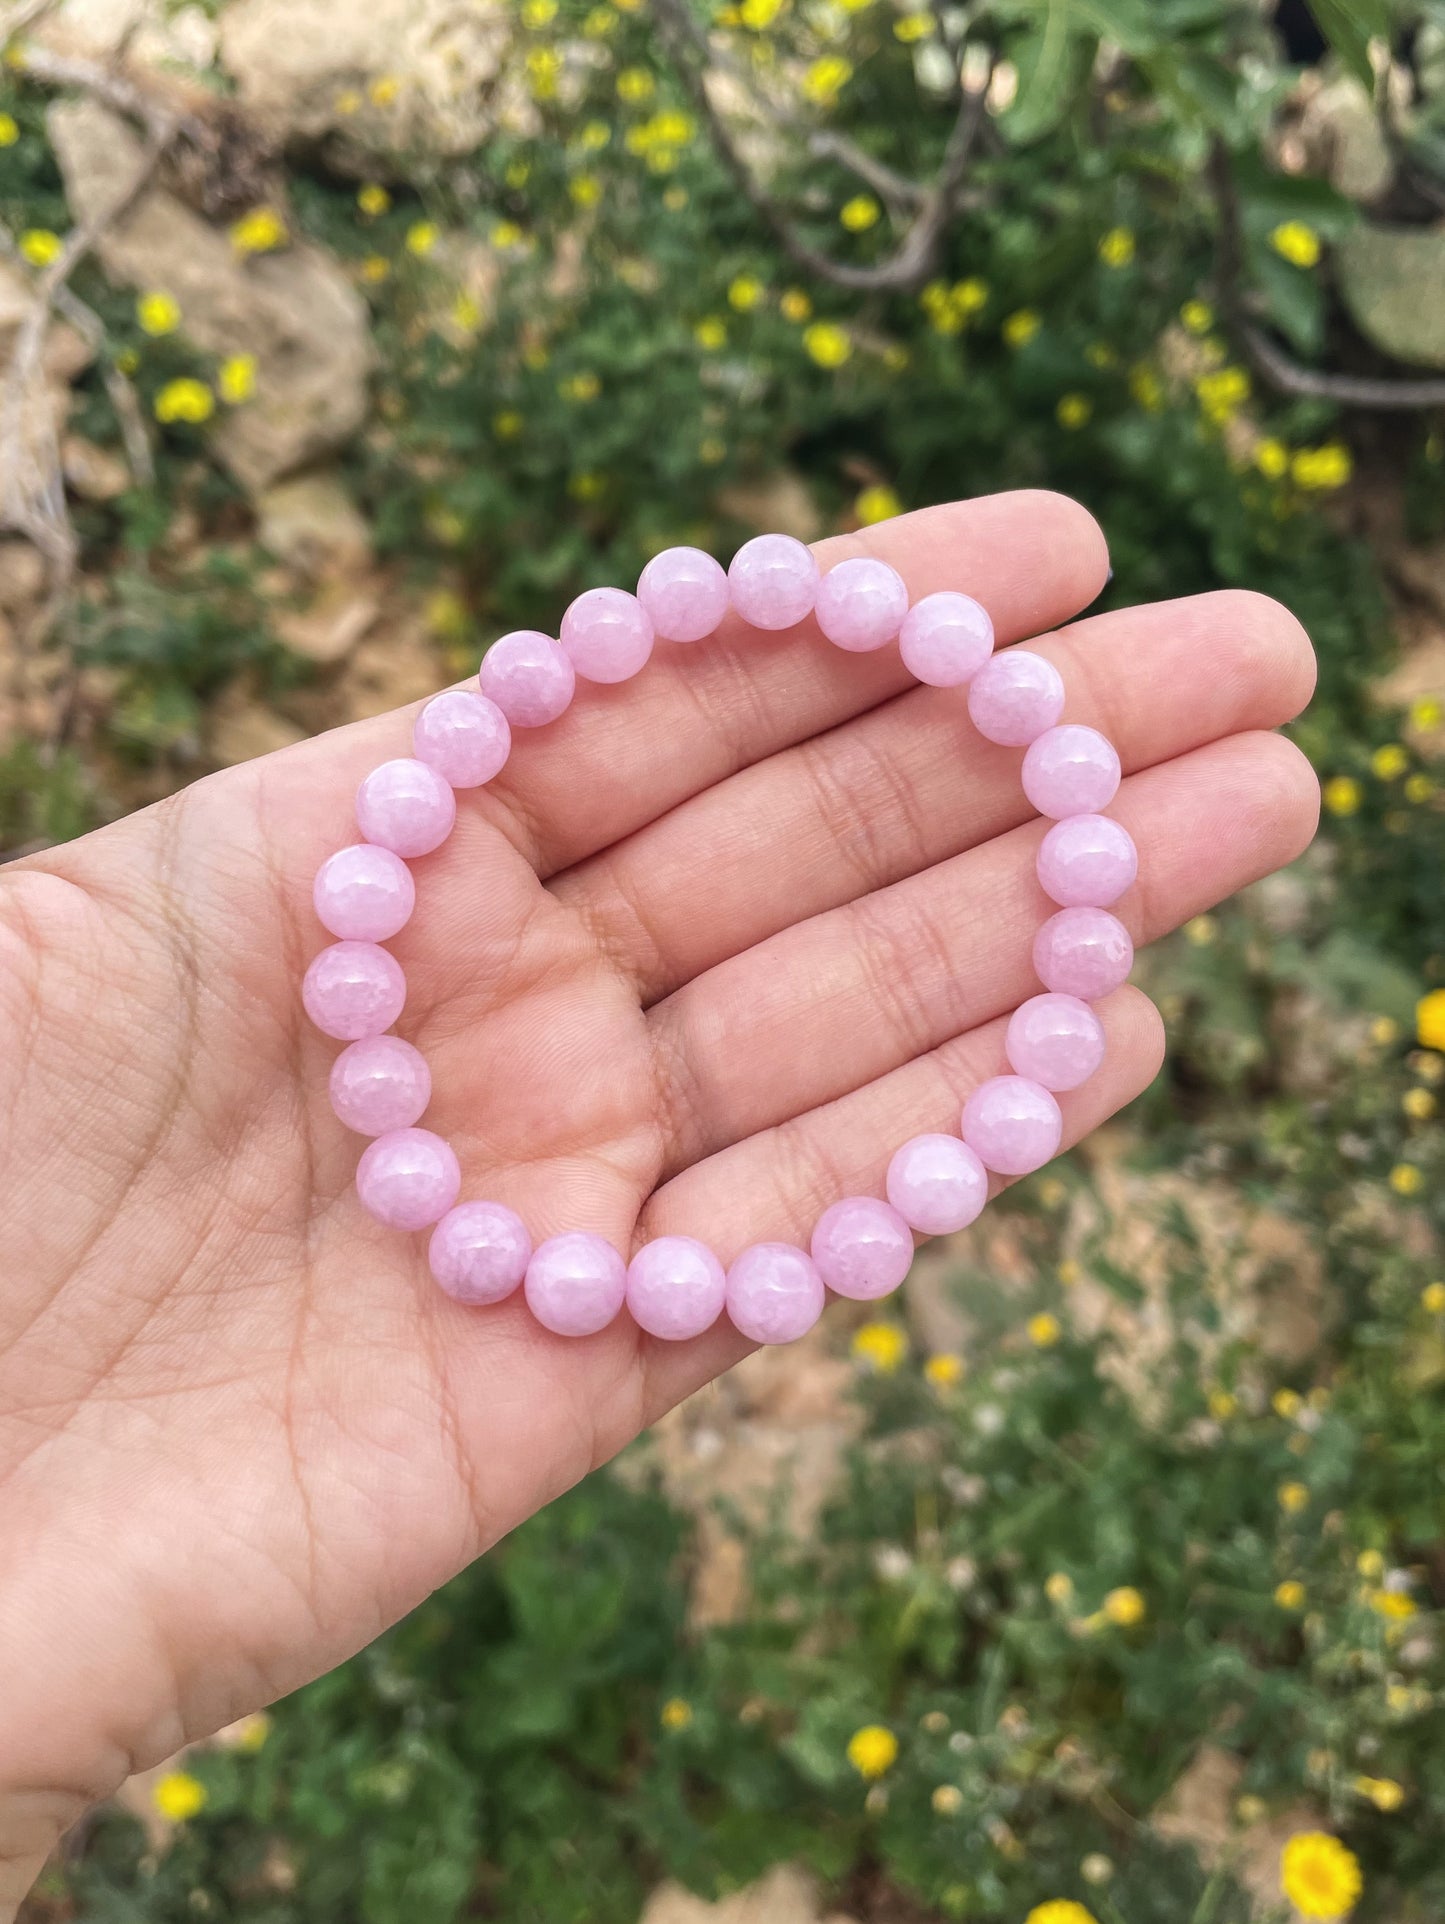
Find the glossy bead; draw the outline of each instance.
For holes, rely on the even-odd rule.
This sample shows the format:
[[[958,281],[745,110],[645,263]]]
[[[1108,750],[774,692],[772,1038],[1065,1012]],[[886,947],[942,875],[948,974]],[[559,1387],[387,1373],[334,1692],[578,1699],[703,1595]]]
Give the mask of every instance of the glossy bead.
[[[981,604],[963,593],[942,591],[923,597],[908,611],[899,633],[900,653],[905,666],[920,682],[937,687],[954,687],[970,682],[992,655],[996,639],[992,620]]]
[[[957,1137],[931,1132],[906,1141],[893,1156],[888,1167],[885,1186],[889,1202],[912,1229],[924,1235],[949,1234],[969,1226],[980,1215],[988,1199],[988,1175],[978,1156]]]
[[[549,1331],[564,1336],[586,1336],[600,1331],[614,1320],[625,1300],[627,1268],[618,1251],[601,1236],[584,1232],[569,1232],[547,1239],[536,1249],[527,1267],[524,1285],[527,1302],[536,1320]]]
[[[495,1304],[509,1298],[522,1283],[532,1252],[532,1241],[519,1215],[499,1203],[479,1201],[464,1203],[450,1210],[439,1222],[431,1237],[428,1255],[432,1275],[444,1293],[468,1307]]]
[[[885,562],[871,557],[856,557],[840,562],[823,575],[815,599],[815,618],[824,637],[846,652],[868,652],[881,648],[896,637],[910,606],[907,587],[899,573]]]
[[[726,1283],[726,1306],[732,1323],[744,1336],[757,1343],[781,1344],[797,1340],[816,1324],[826,1300],[823,1280],[812,1258],[799,1248],[782,1242],[765,1242],[745,1248],[728,1269]]]
[[[560,643],[577,674],[594,683],[613,684],[629,679],[641,670],[653,652],[654,636],[653,624],[637,597],[614,587],[599,587],[585,591],[569,605],[560,627]]]
[[[557,641],[539,631],[519,630],[500,637],[485,653],[479,671],[479,685],[483,695],[493,701],[513,727],[540,727],[558,718],[573,701],[577,675],[569,658]]]
[[[764,631],[780,631],[798,624],[813,611],[821,583],[818,566],[810,550],[797,539],[780,533],[756,536],[737,551],[727,572],[733,607],[746,623]]]
[[[374,1218],[390,1227],[412,1232],[427,1228],[443,1217],[456,1201],[461,1182],[460,1166],[449,1144],[430,1130],[410,1128],[383,1135],[366,1148],[357,1167],[356,1189],[363,1206]]]
[[[1105,1035],[1102,1024],[1087,1003],[1072,995],[1046,993],[1027,1000],[1011,1016],[1005,1038],[1005,1054],[1015,1074],[1036,1082],[1054,1094],[1078,1088],[1099,1066],[1105,1054]]]
[[[1033,944],[1033,964],[1046,989],[1092,1001],[1116,990],[1127,978],[1133,965],[1133,944],[1126,927],[1114,916],[1101,908],[1077,907],[1060,910],[1040,927]]]
[[[406,1002],[406,982],[401,967],[387,951],[371,943],[341,941],[321,951],[308,968],[303,983],[303,1003],[314,1025],[333,1039],[350,1042],[382,1033],[395,1022]]]
[[[963,1137],[986,1167],[1000,1174],[1015,1176],[1030,1173],[1047,1163],[1058,1151],[1062,1135],[1062,1116],[1054,1096],[1038,1082],[1012,1074],[993,1078],[976,1088],[964,1105],[962,1119]]]
[[[1082,814],[1059,819],[1043,838],[1036,859],[1036,874],[1045,893],[1060,906],[1109,907],[1132,885],[1137,876],[1138,858],[1134,841],[1121,823],[1100,814]]]
[[[361,842],[341,850],[325,860],[317,874],[312,896],[318,919],[331,934],[343,940],[380,943],[396,935],[408,923],[415,904],[415,885],[410,871],[398,855],[383,847]]]
[[[451,832],[456,816],[455,796],[449,784],[430,765],[412,758],[400,758],[381,764],[364,779],[357,794],[356,816],[364,839],[408,858],[420,857],[438,848]]]
[[[834,1204],[821,1215],[811,1237],[810,1253],[826,1285],[838,1294],[855,1300],[872,1301],[894,1292],[905,1279],[914,1257],[914,1242],[907,1222],[891,1204],[869,1197],[851,1197]]]
[[[644,1245],[633,1258],[627,1272],[626,1301],[630,1314],[640,1329],[658,1338],[677,1341],[691,1339],[712,1327],[724,1310],[727,1274],[715,1254],[698,1240],[683,1236],[666,1236]]]
[[[432,1086],[429,1068],[419,1051],[399,1037],[383,1034],[356,1041],[338,1056],[330,1074],[329,1089],[332,1108],[343,1125],[363,1135],[375,1137],[416,1125],[430,1103]]]
[[[490,781],[504,766],[511,748],[511,730],[505,714],[490,698],[465,690],[447,690],[426,704],[415,723],[413,751],[416,758],[434,769],[453,789],[470,789]]]
[[[1015,647],[993,655],[979,670],[969,685],[968,709],[975,728],[989,741],[1006,746],[1026,746],[1055,725],[1064,705],[1064,685],[1058,670],[1046,658]]]
[[[664,550],[647,563],[638,582],[637,596],[659,639],[687,644],[712,635],[727,614],[730,600],[727,574],[714,557],[695,547],[679,546]]]
[[[1032,742],[1022,762],[1021,781],[1027,798],[1039,814],[1056,819],[1100,811],[1112,801],[1120,784],[1121,768],[1117,752],[1104,736],[1088,726],[1073,724],[1052,728]]]

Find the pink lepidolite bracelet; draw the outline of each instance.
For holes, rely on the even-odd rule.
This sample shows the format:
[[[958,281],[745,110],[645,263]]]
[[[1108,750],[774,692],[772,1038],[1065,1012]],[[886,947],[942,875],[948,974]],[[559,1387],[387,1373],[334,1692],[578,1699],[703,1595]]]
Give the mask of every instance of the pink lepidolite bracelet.
[[[361,1204],[382,1223],[409,1232],[431,1229],[429,1264],[439,1287],[464,1305],[497,1304],[521,1287],[533,1315],[551,1332],[581,1336],[604,1329],[624,1306],[649,1334],[677,1341],[703,1333],[726,1311],[740,1332],[759,1343],[793,1341],[817,1321],[828,1289],[862,1301],[886,1296],[905,1279],[916,1235],[950,1234],[974,1222],[988,1198],[989,1173],[1017,1177],[1055,1156],[1063,1133],[1057,1094],[1080,1086],[1103,1061],[1105,1034],[1091,1004],[1123,983],[1134,959],[1128,931],[1108,910],[1135,880],[1138,856],[1128,831],[1105,814],[1122,774],[1116,749],[1092,727],[1061,723],[1064,683],[1048,659],[1020,648],[994,654],[994,627],[984,607],[962,592],[934,592],[911,606],[902,576],[879,559],[846,559],[822,576],[809,548],[778,533],[746,542],[727,571],[697,548],[670,548],[647,564],[634,595],[612,587],[587,590],[566,609],[558,638],[523,630],[499,638],[483,659],[477,688],[445,692],[426,704],[416,721],[412,756],[383,763],[361,783],[356,812],[362,840],[330,856],[315,878],[315,912],[336,941],[313,960],[302,993],[313,1023],[347,1045],[330,1074],[331,1103],[344,1126],[373,1139],[361,1157],[356,1182]],[[1050,826],[1037,852],[1037,879],[1058,909],[1038,930],[1032,961],[1044,989],[1013,1012],[1004,1041],[1009,1072],[984,1081],[963,1104],[960,1135],[920,1134],[897,1149],[883,1179],[887,1199],[854,1195],[831,1205],[815,1224],[808,1249],[773,1241],[746,1247],[727,1270],[706,1245],[686,1236],[664,1236],[643,1245],[629,1263],[604,1237],[574,1231],[534,1245],[521,1218],[497,1201],[458,1202],[462,1173],[449,1143],[418,1125],[432,1098],[429,1068],[417,1049],[389,1031],[403,1010],[407,986],[400,966],[383,946],[411,917],[416,893],[407,861],[439,848],[455,824],[457,792],[489,782],[509,759],[513,729],[547,725],[571,704],[578,680],[619,683],[643,669],[657,640],[692,643],[713,634],[729,611],[761,631],[785,631],[811,616],[827,640],[850,652],[874,651],[897,639],[904,664],[921,683],[964,688],[974,728],[992,743],[1021,748],[1023,792]]]

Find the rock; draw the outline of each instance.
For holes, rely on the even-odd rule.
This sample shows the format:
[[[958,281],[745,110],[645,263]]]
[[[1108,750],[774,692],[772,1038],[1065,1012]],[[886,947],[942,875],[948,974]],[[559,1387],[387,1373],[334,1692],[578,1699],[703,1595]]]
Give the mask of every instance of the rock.
[[[740,484],[721,492],[717,502],[719,511],[756,530],[784,532],[806,543],[817,539],[822,529],[822,517],[808,486],[801,476],[786,468],[754,484]]]
[[[30,542],[20,539],[0,540],[0,610],[17,617],[25,616],[40,602],[46,590],[47,566],[43,556]]]
[[[103,503],[114,499],[128,491],[132,485],[131,472],[121,457],[77,434],[68,434],[61,443],[61,465],[66,482],[73,493],[90,502]]]
[[[40,370],[47,381],[61,385],[73,381],[88,367],[94,357],[92,349],[79,332],[67,323],[52,318],[48,324],[39,362]],[[0,362],[6,361],[13,352],[19,332],[33,305],[32,282],[20,269],[0,258]]]
[[[330,474],[313,473],[286,481],[264,491],[256,501],[259,541],[274,557],[312,579],[330,575],[355,575],[368,569],[371,562],[370,529],[340,481]]]
[[[154,186],[145,190],[127,216],[101,233],[95,250],[107,275],[136,289],[165,289],[181,304],[184,337],[209,356],[249,353],[257,359],[256,397],[218,418],[211,435],[214,449],[243,487],[254,493],[343,444],[365,419],[372,352],[365,307],[336,262],[320,249],[298,244],[269,256],[238,257],[226,232],[208,222],[168,191]],[[80,222],[101,213],[142,163],[142,146],[127,124],[92,99],[54,103],[46,117],[74,217]]]
[[[1324,1827],[1323,1812],[1300,1801],[1244,1827],[1236,1820],[1236,1806],[1245,1767],[1237,1757],[1217,1745],[1205,1743],[1150,1820],[1151,1828],[1166,1841],[1192,1846],[1204,1870],[1210,1873],[1223,1858],[1249,1897],[1255,1916],[1271,1920],[1279,1915],[1281,1902],[1280,1861],[1285,1842],[1296,1832]]]
[[[369,592],[355,593],[338,583],[328,588],[306,609],[273,617],[272,625],[278,637],[287,648],[320,666],[330,666],[346,659],[376,621],[381,606],[377,596]]]
[[[822,1912],[815,1881],[808,1872],[791,1865],[778,1865],[753,1884],[713,1904],[690,1893],[676,1883],[668,1882],[653,1893],[638,1924],[850,1924],[838,1914]]]
[[[1375,345],[1402,362],[1424,367],[1445,368],[1445,228],[1392,228],[1364,222],[1343,237],[1336,247],[1335,262],[1341,297],[1360,331]]]
[[[225,691],[212,706],[208,719],[207,746],[211,757],[219,766],[231,766],[292,745],[306,738],[304,731],[265,705],[244,685],[238,684]]]
[[[420,617],[402,614],[377,624],[355,648],[337,684],[340,721],[368,719],[433,694],[453,679],[433,637]]]

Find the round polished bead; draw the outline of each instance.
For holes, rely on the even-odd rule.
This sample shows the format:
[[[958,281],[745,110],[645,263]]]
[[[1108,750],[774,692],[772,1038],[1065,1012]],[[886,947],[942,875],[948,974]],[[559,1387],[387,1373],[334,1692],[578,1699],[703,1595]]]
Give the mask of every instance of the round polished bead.
[[[386,950],[370,943],[343,940],[321,951],[308,968],[303,983],[303,1004],[314,1025],[331,1038],[349,1042],[376,1035],[391,1027],[405,1006],[406,980],[400,965]]]
[[[737,551],[727,572],[733,606],[745,623],[766,631],[780,631],[798,624],[813,611],[820,587],[819,569],[810,549],[794,538],[780,533],[756,536]]]
[[[539,631],[521,630],[504,635],[494,642],[483,657],[478,677],[481,693],[495,703],[512,727],[540,727],[558,718],[573,701],[577,675],[569,658],[557,641]]]
[[[1102,1024],[1087,1003],[1074,996],[1047,992],[1025,1002],[1011,1015],[1004,1044],[1008,1062],[1013,1071],[1055,1093],[1076,1089],[1098,1068],[1105,1054],[1105,1035]]]
[[[627,1272],[623,1259],[610,1243],[596,1234],[572,1231],[547,1239],[537,1248],[527,1266],[524,1288],[527,1302],[536,1320],[549,1331],[564,1336],[586,1336],[600,1331],[614,1320],[625,1300]]]
[[[1062,1116],[1054,1096],[1040,1084],[1028,1078],[1014,1075],[991,1078],[974,1091],[964,1105],[962,1119],[963,1137],[986,1167],[1002,1175],[1028,1174],[1047,1163],[1058,1151],[1062,1135]]]
[[[871,557],[856,557],[839,562],[822,577],[817,593],[814,613],[820,630],[827,639],[846,652],[870,652],[886,645],[897,636],[909,607],[908,588],[899,573],[885,562]]]
[[[1120,823],[1107,816],[1092,813],[1065,817],[1057,821],[1041,841],[1036,860],[1036,871],[1043,890],[1059,906],[1109,907],[1132,885],[1137,876],[1138,858],[1134,840]]]
[[[1076,723],[1052,728],[1032,742],[1024,758],[1020,779],[1029,802],[1042,815],[1056,819],[1103,810],[1113,799],[1120,784],[1121,768],[1116,749],[1099,731]]]
[[[664,550],[647,563],[638,582],[637,597],[660,640],[685,643],[695,642],[713,634],[727,613],[730,600],[727,574],[716,559],[697,547],[679,546]]]
[[[331,1071],[329,1090],[333,1110],[345,1127],[373,1138],[415,1125],[430,1103],[432,1088],[429,1066],[418,1050],[397,1036],[380,1034],[354,1042],[338,1056]]]
[[[969,1226],[980,1215],[988,1199],[988,1174],[978,1156],[957,1137],[931,1132],[907,1141],[896,1151],[889,1164],[885,1186],[889,1202],[912,1229],[924,1235],[950,1234]]]
[[[387,1134],[372,1142],[363,1153],[357,1169],[356,1188],[363,1206],[376,1219],[389,1227],[410,1231],[425,1229],[438,1221],[456,1202],[462,1178],[456,1155],[446,1141],[429,1130],[409,1128]]]
[[[410,871],[400,857],[388,849],[363,842],[343,849],[326,859],[317,874],[312,895],[318,919],[331,934],[345,941],[382,942],[396,935],[408,923],[415,904],[415,885]]]
[[[746,1337],[757,1343],[780,1344],[797,1340],[816,1324],[825,1304],[825,1285],[814,1261],[800,1248],[781,1242],[765,1242],[745,1248],[728,1269],[726,1283],[726,1306],[733,1325]]]
[[[811,1237],[810,1253],[826,1285],[838,1294],[855,1300],[874,1301],[895,1291],[906,1277],[914,1256],[914,1242],[907,1222],[891,1204],[869,1197],[851,1197],[834,1204],[821,1215]]]
[[[653,624],[637,597],[615,587],[598,587],[583,592],[567,608],[560,627],[560,643],[577,674],[590,681],[605,684],[619,683],[637,674],[650,658],[654,643]]]
[[[446,1294],[466,1306],[492,1305],[507,1299],[522,1283],[532,1252],[532,1241],[520,1217],[506,1206],[485,1200],[460,1204],[444,1216],[434,1231],[429,1246],[429,1264],[433,1277]]]
[[[1112,992],[1125,982],[1133,965],[1133,943],[1125,926],[1106,910],[1088,907],[1064,908],[1041,925],[1033,946],[1033,967],[1046,989],[1092,1001]]]
[[[435,770],[454,789],[470,789],[490,781],[504,766],[511,748],[510,724],[499,706],[488,697],[465,690],[449,690],[433,698],[422,710],[415,725],[413,750],[415,757]]]
[[[908,612],[899,631],[900,653],[905,666],[921,683],[941,687],[961,686],[971,681],[993,654],[995,639],[993,623],[985,608],[968,594],[942,590],[922,598]]]
[[[455,796],[449,783],[430,766],[413,758],[399,758],[382,764],[365,778],[358,791],[356,813],[364,840],[411,859],[438,849],[450,833],[456,817]]]
[[[631,1316],[640,1329],[658,1338],[676,1341],[696,1337],[712,1327],[724,1309],[727,1276],[717,1256],[701,1242],[686,1236],[666,1236],[644,1245],[633,1258],[627,1272],[626,1299]]]
[[[969,685],[968,709],[975,728],[989,741],[1006,746],[1026,746],[1054,726],[1063,710],[1065,692],[1059,671],[1046,658],[1015,647],[994,655],[981,667]]]

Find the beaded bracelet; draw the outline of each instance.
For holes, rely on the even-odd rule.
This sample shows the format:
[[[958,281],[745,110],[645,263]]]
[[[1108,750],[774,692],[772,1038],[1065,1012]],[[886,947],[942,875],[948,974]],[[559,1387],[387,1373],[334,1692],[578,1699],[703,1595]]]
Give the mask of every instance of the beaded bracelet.
[[[1042,656],[1017,648],[995,654],[991,617],[966,593],[934,592],[911,606],[902,576],[879,559],[849,558],[822,575],[808,547],[777,533],[746,542],[727,569],[695,547],[669,548],[646,565],[635,596],[609,586],[585,591],[565,611],[558,641],[533,630],[506,634],[484,656],[478,690],[451,690],[429,701],[415,723],[413,757],[385,762],[362,781],[355,811],[363,840],[329,857],[314,882],[315,912],[337,941],[313,960],[302,989],[309,1017],[327,1036],[349,1043],[330,1074],[331,1103],[342,1124],[373,1139],[359,1160],[359,1201],[380,1222],[411,1233],[430,1228],[429,1268],[442,1290],[464,1305],[498,1304],[520,1287],[536,1320],[558,1335],[600,1332],[626,1306],[642,1331],[675,1341],[703,1333],[724,1313],[754,1342],[791,1342],[815,1324],[830,1290],[871,1301],[899,1287],[914,1256],[914,1236],[953,1233],[975,1221],[987,1200],[989,1172],[1014,1177],[1042,1167],[1059,1149],[1063,1124],[1056,1094],[1079,1087],[1103,1060],[1105,1033],[1090,1004],[1124,982],[1134,959],[1129,933],[1108,910],[1135,880],[1138,854],[1127,830],[1104,815],[1122,775],[1116,749],[1092,727],[1059,723],[1065,692],[1058,670]],[[925,1133],[901,1145],[886,1168],[886,1201],[858,1195],[832,1204],[815,1224],[809,1250],[774,1241],[746,1247],[727,1270],[702,1242],[676,1235],[651,1240],[628,1262],[595,1233],[560,1233],[534,1248],[522,1219],[499,1202],[457,1203],[462,1174],[450,1144],[417,1125],[431,1098],[431,1074],[417,1049],[388,1031],[403,1009],[407,986],[400,966],[381,945],[409,921],[416,895],[407,862],[442,845],[456,820],[456,791],[486,784],[507,762],[513,729],[546,726],[571,704],[577,679],[618,683],[642,670],[657,639],[690,644],[710,636],[730,610],[752,627],[777,633],[812,616],[825,638],[848,652],[875,651],[897,638],[903,662],[921,683],[963,688],[974,727],[990,742],[1024,749],[1021,784],[1032,807],[1053,822],[1037,851],[1037,879],[1059,909],[1037,931],[1032,962],[1044,989],[1012,1013],[1004,1045],[1010,1071],[976,1087],[962,1109],[960,1136]]]

